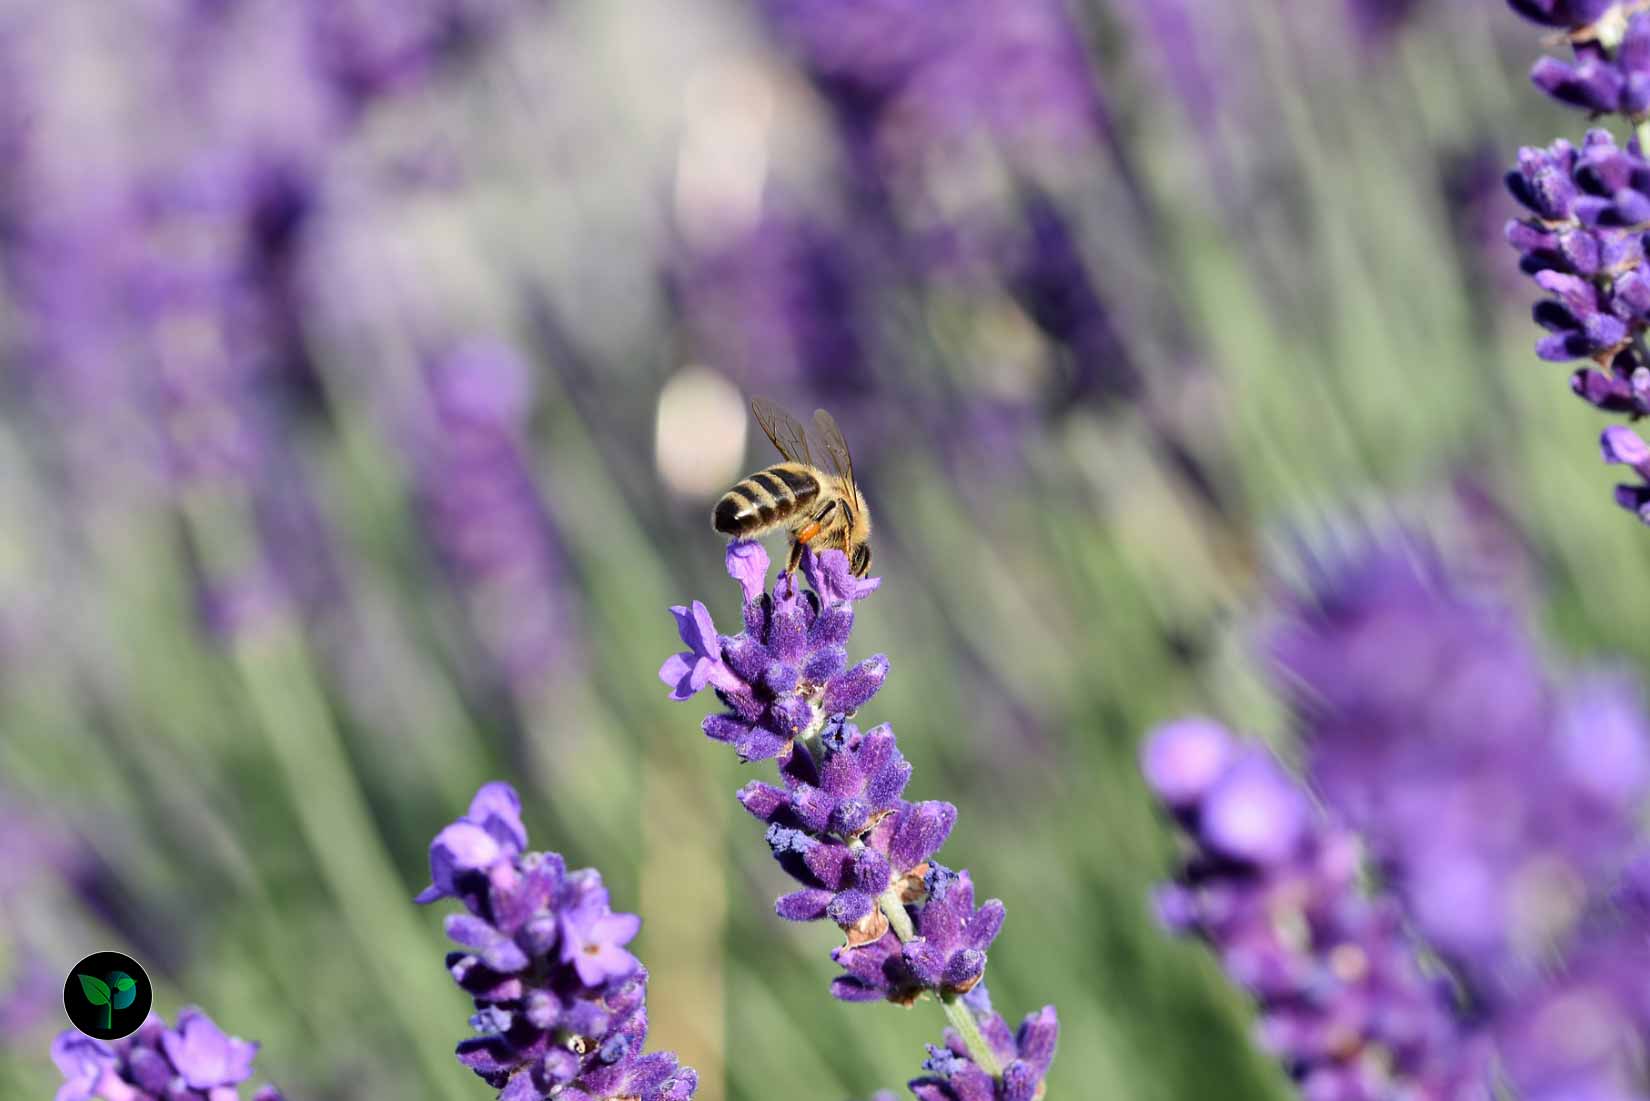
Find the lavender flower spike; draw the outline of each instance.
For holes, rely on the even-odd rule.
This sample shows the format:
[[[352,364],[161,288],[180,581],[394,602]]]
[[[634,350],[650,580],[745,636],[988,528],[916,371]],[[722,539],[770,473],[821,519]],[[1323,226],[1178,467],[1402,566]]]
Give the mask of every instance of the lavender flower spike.
[[[466,950],[449,953],[446,964],[458,985],[473,997],[476,1012],[469,1021],[477,1034],[457,1044],[458,1059],[497,1090],[504,1101],[682,1101],[693,1096],[698,1076],[669,1053],[643,1054],[647,1030],[645,999],[646,971],[626,948],[641,926],[635,914],[613,914],[599,873],[592,869],[569,872],[559,854],[527,851],[518,794],[506,783],[483,784],[465,816],[442,830],[430,845],[432,885],[416,898],[421,903],[448,897],[459,899],[468,911],[447,917],[447,935]]]
[[[1533,320],[1548,333],[1535,345],[1538,357],[1553,361],[1592,360],[1571,376],[1572,391],[1599,410],[1638,418],[1650,413],[1650,372],[1645,339],[1650,326],[1650,265],[1646,259],[1646,231],[1650,229],[1650,165],[1644,145],[1650,138],[1650,12],[1641,3],[1606,0],[1510,0],[1514,10],[1534,22],[1562,28],[1575,56],[1573,63],[1545,56],[1532,68],[1532,81],[1552,98],[1601,118],[1616,116],[1634,133],[1623,145],[1603,126],[1589,131],[1579,149],[1562,138],[1547,148],[1524,148],[1506,179],[1508,190],[1528,213],[1507,223],[1506,239],[1519,252],[1521,269],[1548,295],[1534,306]],[[1644,486],[1621,486],[1615,494],[1619,504],[1643,518],[1650,493]],[[1605,439],[1605,459],[1635,465],[1610,439]]]
[[[1158,893],[1159,916],[1170,930],[1206,940],[1228,973],[1259,1003],[1259,1041],[1280,1059],[1308,1098],[1371,1098],[1488,1099],[1486,1043],[1454,1018],[1448,989],[1423,975],[1393,899],[1361,895],[1357,882],[1361,849],[1352,835],[1325,822],[1268,752],[1241,744],[1216,724],[1202,718],[1166,725],[1148,740],[1143,763],[1152,790],[1188,832],[1189,847],[1175,881]]]
[[[1317,817],[1269,758],[1220,741],[1203,722],[1159,733],[1145,757],[1153,787],[1197,840],[1180,885],[1162,897],[1166,919],[1215,943],[1232,973],[1262,1001],[1266,1037],[1304,1068],[1327,1036],[1357,1024],[1361,1044],[1405,1042],[1393,1066],[1479,1068],[1470,1078],[1416,1070],[1407,1080],[1438,1086],[1413,1095],[1453,1100],[1503,1095],[1527,1101],[1650,1096],[1641,1054],[1650,1040],[1650,1008],[1641,981],[1650,962],[1650,913],[1643,813],[1650,800],[1650,724],[1636,686],[1619,676],[1594,674],[1560,685],[1519,617],[1453,577],[1432,548],[1413,538],[1389,538],[1313,563],[1312,584],[1275,614],[1268,648],[1312,784],[1338,821],[1357,831],[1381,873],[1382,893],[1372,900],[1356,894],[1337,850],[1351,839]],[[1402,938],[1391,935],[1399,915],[1450,979],[1457,1020],[1420,1000],[1423,988],[1403,979]],[[1626,429],[1606,433],[1606,456],[1638,468],[1649,449]],[[1389,1092],[1342,1089],[1322,1096],[1392,1096]],[[1379,979],[1350,983],[1347,962]]]
[[[922,1101],[1032,1101],[1042,1095],[1058,1029],[1053,1006],[1033,1014],[1015,1035],[991,1009],[983,979],[990,947],[1002,929],[1006,908],[994,898],[977,905],[969,872],[950,869],[936,859],[956,821],[956,807],[941,801],[909,802],[902,797],[913,772],[887,723],[862,731],[854,719],[885,681],[890,663],[880,654],[850,665],[847,646],[856,603],[878,589],[881,579],[855,579],[842,552],[803,553],[803,590],[794,575],[784,574],[767,590],[768,556],[757,544],[736,542],[727,547],[727,572],[741,586],[743,630],[733,637],[717,634],[702,603],[672,609],[690,651],[668,660],[659,674],[678,700],[709,684],[724,710],[707,717],[702,728],[709,739],[730,744],[745,762],[777,758],[780,785],[753,780],[737,793],[743,807],[766,826],[765,840],[774,858],[799,887],[776,901],[777,915],[791,921],[830,920],[841,929],[845,941],[830,954],[841,969],[830,988],[844,1002],[939,1000],[952,1024],[943,1047],[932,1047],[926,1075],[910,1086]]]
[[[179,1012],[175,1029],[153,1014],[133,1035],[110,1044],[71,1030],[64,1030],[52,1042],[51,1056],[65,1080],[56,1095],[56,1101],[88,1101],[97,1097],[110,1101],[231,1101],[240,1097],[240,1084],[250,1077],[258,1044],[225,1034],[202,1010],[188,1006]],[[279,1092],[267,1084],[254,1094],[254,1101],[281,1101]]]

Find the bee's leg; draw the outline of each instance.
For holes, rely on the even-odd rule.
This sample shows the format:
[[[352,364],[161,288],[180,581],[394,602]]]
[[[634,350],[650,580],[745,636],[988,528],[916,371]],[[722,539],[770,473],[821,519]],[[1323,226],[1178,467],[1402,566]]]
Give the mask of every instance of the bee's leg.
[[[790,545],[788,559],[785,572],[789,574],[794,574],[800,564],[806,544],[798,537],[793,536]]]
[[[825,524],[837,506],[837,500],[830,500],[814,515],[809,523],[797,531],[795,538],[800,544],[807,544],[817,537],[824,528]]]

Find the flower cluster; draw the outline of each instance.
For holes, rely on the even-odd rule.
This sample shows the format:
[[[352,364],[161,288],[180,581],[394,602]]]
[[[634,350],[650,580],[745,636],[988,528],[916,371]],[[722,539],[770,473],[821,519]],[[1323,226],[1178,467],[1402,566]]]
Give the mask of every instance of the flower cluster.
[[[1419,1097],[1480,1099],[1502,1081],[1523,1101],[1642,1097],[1649,1086],[1640,1057],[1650,1039],[1650,1006],[1641,984],[1650,944],[1650,868],[1639,823],[1650,792],[1650,725],[1630,684],[1598,674],[1556,687],[1518,618],[1448,575],[1432,548],[1410,539],[1375,543],[1318,563],[1309,590],[1285,602],[1269,640],[1277,681],[1306,752],[1307,775],[1330,815],[1323,820],[1266,754],[1238,749],[1223,729],[1203,719],[1168,726],[1150,742],[1143,760],[1148,782],[1196,839],[1179,884],[1163,894],[1163,915],[1171,927],[1204,935],[1220,952],[1229,972],[1262,1002],[1265,1038],[1306,1079],[1327,1059],[1344,1072],[1347,1054],[1378,1042],[1387,1065],[1422,1087]],[[1442,970],[1438,983],[1423,979],[1402,930],[1410,931]],[[1379,896],[1357,891],[1361,846],[1379,873]],[[1390,1091],[1327,1089],[1320,1096],[1390,1096]]]
[[[794,575],[782,575],[769,598],[764,594],[769,557],[757,543],[736,543],[728,549],[727,569],[744,588],[744,631],[731,638],[719,635],[703,603],[671,608],[687,651],[670,657],[659,671],[677,701],[686,700],[710,683],[728,711],[707,717],[702,726],[707,737],[733,745],[743,761],[767,760],[788,752],[799,734],[818,731],[823,717],[852,712],[874,697],[889,672],[887,658],[879,654],[849,667],[846,644],[854,620],[853,602],[877,588],[881,579],[863,581],[852,576],[841,555],[803,558],[812,593],[799,591]]]
[[[995,899],[976,906],[972,877],[935,859],[956,820],[956,807],[939,801],[911,802],[902,798],[912,772],[887,724],[861,731],[853,716],[882,686],[889,664],[881,654],[850,666],[846,647],[857,601],[878,588],[881,579],[855,579],[840,550],[802,556],[806,590],[788,573],[767,589],[768,555],[757,543],[734,543],[727,548],[727,569],[743,590],[743,630],[736,636],[719,635],[704,604],[672,608],[686,651],[670,657],[659,672],[675,699],[685,700],[709,684],[726,710],[708,717],[702,729],[710,739],[731,744],[745,761],[777,758],[781,785],[752,781],[737,796],[746,810],[766,825],[766,841],[780,866],[801,885],[776,903],[779,916],[794,921],[832,920],[846,937],[832,955],[842,970],[830,989],[841,1000],[910,1003],[927,994],[941,1001],[955,1029],[924,1065],[929,1074],[910,1083],[923,1101],[1028,1101],[1041,1095],[1058,1028],[1052,1006],[1032,1015],[1015,1035],[991,1008],[982,979],[988,950],[1002,927],[1005,907]]]
[[[1640,4],[1593,0],[1581,3],[1545,2],[1541,0],[1510,0],[1512,8],[1537,23],[1565,28],[1576,59],[1571,63],[1545,55],[1531,68],[1531,80],[1556,101],[1597,114],[1621,114],[1637,122],[1650,110],[1650,18]]]
[[[640,929],[638,916],[613,912],[599,873],[592,869],[568,871],[558,853],[528,852],[518,794],[507,784],[496,782],[482,785],[465,816],[441,830],[430,846],[431,885],[416,897],[421,904],[454,897],[467,909],[446,919],[447,934],[464,949],[447,955],[447,970],[474,1001],[473,1036],[457,1045],[459,1060],[500,1092],[502,1101],[681,1101],[694,1095],[698,1076],[669,1053],[643,1053],[648,1028],[645,1003],[646,971],[625,947]]]
[[[1510,1083],[1524,1099],[1642,1096],[1649,1085],[1636,1055],[1650,1038],[1650,1008],[1637,981],[1650,940],[1650,911],[1643,905],[1640,819],[1650,790],[1650,728],[1635,688],[1620,678],[1595,674],[1560,688],[1547,675],[1533,642],[1515,616],[1467,589],[1444,569],[1435,552],[1412,541],[1371,546],[1321,570],[1311,592],[1293,603],[1273,637],[1272,653],[1308,753],[1310,775],[1333,809],[1364,833],[1413,926],[1452,968]]]
[[[52,1042],[51,1057],[64,1078],[55,1101],[163,1101],[229,1101],[239,1097],[239,1085],[250,1077],[259,1044],[225,1034],[202,1010],[187,1006],[177,1017],[176,1027],[169,1027],[154,1013],[135,1033],[112,1044],[66,1029]],[[280,1101],[280,1093],[267,1084],[255,1092],[252,1101]]]
[[[1549,333],[1536,344],[1537,355],[1550,361],[1593,360],[1572,375],[1573,392],[1599,409],[1638,418],[1650,411],[1650,365],[1643,343],[1650,320],[1650,268],[1645,265],[1645,230],[1650,227],[1650,161],[1644,156],[1642,124],[1650,120],[1650,11],[1641,3],[1510,0],[1514,10],[1537,23],[1563,28],[1576,56],[1573,63],[1545,56],[1532,68],[1532,81],[1555,99],[1598,116],[1619,116],[1642,131],[1621,146],[1607,129],[1590,129],[1579,148],[1562,139],[1544,149],[1525,147],[1506,178],[1509,191],[1528,213],[1507,223],[1506,239],[1520,253],[1520,267],[1550,296],[1535,304],[1534,321]],[[1628,428],[1609,430],[1602,445],[1605,460],[1639,469],[1644,443]],[[1650,523],[1650,485],[1637,484],[1618,487],[1617,502]]]
[[[1263,747],[1243,745],[1214,721],[1193,718],[1162,726],[1146,744],[1142,767],[1155,795],[1185,828],[1191,844],[1176,881],[1159,892],[1159,915],[1170,930],[1203,938],[1217,952],[1224,968],[1259,1003],[1259,1041],[1286,1066],[1308,1099],[1409,1096],[1443,1099],[1485,1097],[1485,1047],[1456,1020],[1448,987],[1424,973],[1392,899],[1365,895],[1359,885],[1361,850],[1355,837],[1325,820],[1273,757]]]
[[[1532,962],[1569,929],[1590,897],[1622,868],[1637,840],[1635,816],[1650,792],[1650,731],[1630,686],[1610,677],[1585,678],[1561,693],[1551,683],[1532,641],[1516,617],[1458,586],[1429,548],[1410,542],[1372,547],[1326,565],[1311,592],[1291,605],[1271,637],[1271,653],[1307,751],[1309,776],[1338,814],[1366,837],[1420,932],[1463,973],[1478,1000],[1493,1001],[1524,983]]]
[[[1510,192],[1531,214],[1508,223],[1507,238],[1521,253],[1521,268],[1554,297],[1538,303],[1534,319],[1551,334],[1537,344],[1538,355],[1547,360],[1564,361],[1590,357],[1614,369],[1611,376],[1585,369],[1574,378],[1575,391],[1599,408],[1643,413],[1639,395],[1633,384],[1633,370],[1640,366],[1632,355],[1617,363],[1650,317],[1650,272],[1646,272],[1642,224],[1650,219],[1650,164],[1641,156],[1636,141],[1621,149],[1607,130],[1590,130],[1579,149],[1562,139],[1547,149],[1521,150],[1516,170],[1506,176]]]

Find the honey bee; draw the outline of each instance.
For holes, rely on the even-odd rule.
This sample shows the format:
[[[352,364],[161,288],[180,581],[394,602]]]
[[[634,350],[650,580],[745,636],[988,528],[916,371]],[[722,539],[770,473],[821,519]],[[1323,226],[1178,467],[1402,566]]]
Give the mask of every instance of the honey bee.
[[[863,578],[871,565],[869,513],[854,478],[850,452],[834,419],[822,409],[815,411],[814,426],[830,466],[829,472],[820,468],[811,455],[807,433],[802,425],[769,400],[757,398],[750,402],[753,415],[784,460],[745,478],[720,498],[711,519],[715,531],[737,539],[754,538],[784,527],[792,538],[786,572],[795,572],[805,547],[842,550],[848,557],[852,574]]]

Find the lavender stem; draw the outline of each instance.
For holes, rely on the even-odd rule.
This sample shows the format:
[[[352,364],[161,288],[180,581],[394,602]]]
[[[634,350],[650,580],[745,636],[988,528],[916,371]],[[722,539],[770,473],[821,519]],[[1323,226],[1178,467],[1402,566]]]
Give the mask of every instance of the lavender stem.
[[[979,1067],[993,1078],[1000,1080],[1002,1076],[1002,1067],[982,1035],[972,1012],[960,996],[946,995],[939,998],[950,1023],[963,1039],[971,1057]]]

